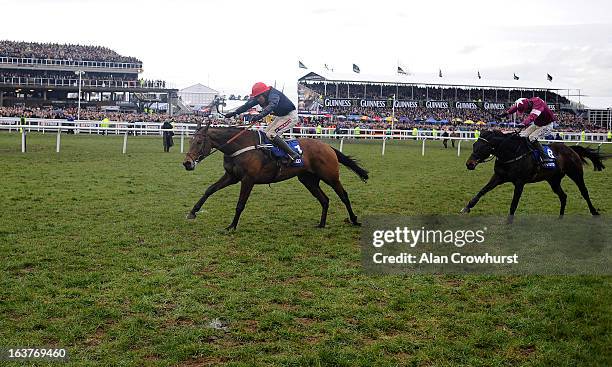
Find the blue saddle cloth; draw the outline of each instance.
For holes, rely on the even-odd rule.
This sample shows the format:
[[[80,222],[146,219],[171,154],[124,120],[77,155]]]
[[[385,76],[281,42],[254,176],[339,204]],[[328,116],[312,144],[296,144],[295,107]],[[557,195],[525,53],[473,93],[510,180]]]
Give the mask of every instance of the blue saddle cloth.
[[[550,170],[552,170],[556,168],[556,158],[553,151],[552,150],[549,145],[542,145],[542,147],[545,153],[546,153],[544,157],[542,157],[542,164],[543,168]],[[540,161],[540,153],[538,150],[534,150],[533,153],[534,158],[536,161]]]
[[[288,166],[295,167],[304,167],[303,159],[299,158],[294,161],[291,161],[287,153],[281,149],[277,147],[270,141],[266,135],[260,132],[262,143],[262,148],[270,150],[273,156],[278,159],[286,159],[291,162]],[[290,140],[286,140],[287,143],[292,150],[297,153],[301,156],[303,153],[297,139]]]

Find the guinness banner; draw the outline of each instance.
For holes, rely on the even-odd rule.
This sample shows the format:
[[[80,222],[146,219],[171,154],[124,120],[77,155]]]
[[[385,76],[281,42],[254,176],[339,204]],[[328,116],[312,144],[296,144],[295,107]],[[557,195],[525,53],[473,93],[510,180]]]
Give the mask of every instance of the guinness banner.
[[[449,109],[449,102],[447,101],[426,101],[425,103],[425,107],[429,109]]]
[[[511,104],[499,102],[486,102],[460,101],[455,102],[447,101],[426,101],[404,100],[361,99],[341,98],[331,98],[319,99],[319,105],[317,102],[317,97],[321,98],[320,96],[305,88],[299,95],[301,111],[313,111],[317,108],[325,109],[330,107],[343,108],[353,108],[390,109],[393,107],[399,109],[407,109],[423,107],[430,109],[450,109],[475,110],[483,109],[487,110],[502,111],[509,107]],[[547,105],[553,111],[559,111],[558,105],[552,104]]]
[[[360,107],[371,108],[384,108],[391,107],[392,101],[380,100],[368,100],[363,99],[359,100],[359,105]]]
[[[419,102],[417,101],[406,101],[396,100],[395,103],[394,107],[397,108],[418,108],[419,106]]]
[[[345,99],[332,99],[328,98],[324,100],[324,106],[327,107],[350,107],[357,106],[356,102],[359,100]]]
[[[457,109],[465,109],[476,110],[482,108],[477,103],[478,102],[455,102],[454,107]]]
[[[504,103],[492,102],[485,102],[484,104],[484,108],[487,110],[504,110],[506,109],[506,105]]]
[[[418,108],[420,105],[418,101],[397,100],[393,104],[393,100],[382,100],[360,99],[346,99],[332,98],[328,98],[324,100],[324,107],[352,107],[375,108],[392,108],[392,106],[396,108]]]

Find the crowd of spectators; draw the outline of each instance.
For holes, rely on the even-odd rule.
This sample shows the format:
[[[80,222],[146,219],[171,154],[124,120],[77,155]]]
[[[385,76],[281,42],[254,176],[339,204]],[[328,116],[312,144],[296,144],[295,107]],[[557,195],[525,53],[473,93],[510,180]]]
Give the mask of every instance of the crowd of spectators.
[[[80,114],[80,120],[101,121],[106,118],[112,121],[137,122],[164,122],[169,120],[182,123],[195,123],[204,121],[207,117],[200,115],[176,115],[171,117],[164,113],[144,112],[114,112],[98,110],[81,109]],[[72,107],[62,109],[60,108],[36,108],[14,107],[0,107],[0,117],[17,117],[36,118],[59,119],[76,119],[77,115],[77,109]]]
[[[55,81],[64,82],[70,80],[76,85],[79,78],[74,72],[66,71],[31,70],[23,71],[10,71],[0,69],[0,83],[8,84],[49,85],[53,85]],[[105,82],[103,81],[114,82],[123,82],[119,85],[134,87],[151,88],[166,88],[166,82],[162,80],[158,80],[138,79],[138,74],[122,73],[101,73],[87,72],[82,75],[81,78],[86,86],[88,81]]]
[[[446,124],[428,123],[423,120],[403,120],[394,123],[393,129],[406,130],[411,130],[414,128],[421,130],[432,130],[430,129],[469,131],[501,127],[515,129],[521,128],[521,124],[512,125],[507,121],[493,125],[486,123],[476,123],[461,121],[450,122]],[[325,128],[340,126],[342,129],[359,127],[362,129],[379,129],[384,130],[391,127],[391,123],[384,121],[353,121],[342,119],[329,120],[329,118],[305,117],[300,117],[300,126],[304,126],[314,128],[319,125]],[[586,119],[572,120],[574,123],[562,123],[558,124],[554,131],[563,132],[578,132],[582,131],[591,132],[607,132],[606,128],[590,125]],[[566,112],[561,115],[566,117]]]
[[[0,57],[11,57],[45,59],[57,59],[73,61],[91,61],[121,63],[134,63],[141,64],[141,61],[133,57],[119,55],[118,53],[106,47],[66,44],[4,41],[0,42]],[[53,81],[60,81],[63,86],[67,80],[75,81],[79,78],[73,71],[47,70],[38,70],[34,69],[20,70],[0,68],[0,83],[7,84],[23,84],[34,85],[38,83],[42,85],[54,84]],[[121,82],[119,86],[124,86],[150,88],[166,88],[166,82],[162,80],[154,80],[138,79],[138,73],[130,73],[86,72],[80,77],[85,81],[104,81]]]
[[[74,72],[66,71],[35,70],[17,71],[0,70],[0,78],[26,78],[31,79],[35,78],[67,80],[69,79],[76,80],[79,78]],[[89,72],[82,75],[82,80],[105,80],[128,81],[138,81],[137,74],[109,73],[95,73]]]
[[[451,124],[459,122],[470,121],[476,123],[481,121],[487,123],[493,121],[498,122],[494,115],[503,112],[493,110],[487,111],[479,109],[458,109],[454,108],[444,109],[430,109],[423,107],[415,108],[397,108],[394,113],[399,122],[407,122],[405,121],[420,123],[431,119]],[[353,115],[360,116],[366,116],[372,121],[382,120],[392,115],[392,110],[388,108],[385,109],[381,108],[375,109],[358,107],[346,108],[336,107],[326,108],[335,116],[341,115],[345,117]],[[555,111],[560,126],[564,127],[581,129],[586,124],[585,113],[577,113],[566,111]]]
[[[316,81],[305,86],[311,91],[310,95],[318,96],[319,108],[319,113],[347,117],[343,122],[351,126],[378,124],[393,114],[398,120],[397,128],[412,128],[416,125],[439,125],[443,124],[460,125],[469,128],[483,124],[492,125],[507,122],[494,117],[504,110],[485,110],[481,102],[503,103],[507,106],[518,98],[537,96],[548,101],[556,107],[555,113],[558,119],[558,128],[577,130],[590,129],[584,112],[579,112],[559,109],[571,102],[566,98],[550,91],[538,90],[530,91],[510,89],[456,88],[386,85],[340,84],[324,84]],[[419,101],[419,107],[413,108],[364,108],[355,103],[349,107],[326,107],[323,102],[325,98],[341,98],[379,100],[388,101],[387,106],[391,106],[394,94],[397,100],[405,100]],[[424,101],[448,101],[448,108],[424,108]],[[478,102],[479,108],[474,109],[454,107],[454,102]],[[322,120],[325,125],[330,116]],[[351,117],[358,116],[358,121]]]
[[[107,62],[130,63],[143,63],[139,59],[129,56],[123,56],[114,51],[109,48],[100,46],[92,46],[72,44],[47,43],[27,42],[21,42],[2,40],[0,43],[0,56],[7,57],[26,58],[49,59],[58,59],[74,61],[94,61]]]
[[[397,100],[431,100],[464,101],[512,102],[521,97],[539,97],[553,104],[567,104],[571,102],[565,97],[551,91],[537,90],[498,89],[480,88],[428,87],[404,85],[400,86],[392,85],[371,85],[347,84],[341,83],[337,84],[325,84],[318,82],[306,85],[307,87],[318,94],[323,98],[355,98],[387,100],[395,95]]]
[[[394,129],[412,129],[416,127],[420,129],[443,128],[450,128],[465,130],[482,129],[492,125],[485,122],[489,120],[478,114],[485,112],[472,110],[468,112],[461,110],[427,110],[423,108],[413,109],[415,118],[403,118],[394,123]],[[81,120],[101,121],[106,118],[112,121],[139,122],[164,122],[169,120],[182,123],[195,123],[204,121],[208,117],[201,115],[176,115],[171,117],[164,113],[155,113],[151,111],[143,112],[110,112],[85,108],[81,110],[80,116]],[[62,109],[46,108],[0,107],[0,117],[16,117],[62,119],[76,119],[77,109],[72,107]],[[300,117],[300,126],[314,127],[318,125],[325,127],[334,127],[338,125],[347,128],[353,128],[357,126],[364,129],[386,129],[392,125],[383,119],[371,120],[361,120],[353,121],[346,119],[319,117]],[[557,131],[584,131],[596,132],[605,130],[588,124],[588,119],[570,112],[561,111],[556,113],[558,121]],[[449,123],[427,123],[427,116],[435,116],[438,121],[444,119]],[[459,111],[465,115],[453,115],[453,111]],[[427,112],[434,111],[432,115]],[[462,116],[460,118],[451,116]]]

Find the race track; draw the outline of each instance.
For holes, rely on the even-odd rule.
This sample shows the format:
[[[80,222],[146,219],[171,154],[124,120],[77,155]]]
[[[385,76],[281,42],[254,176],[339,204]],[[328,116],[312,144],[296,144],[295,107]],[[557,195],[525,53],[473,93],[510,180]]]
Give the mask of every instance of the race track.
[[[212,195],[194,222],[184,217],[206,188],[222,174],[221,155],[212,155],[191,172],[185,172],[177,146],[164,155],[160,137],[129,138],[128,155],[121,154],[122,137],[62,136],[62,153],[55,154],[55,134],[29,134],[29,152],[21,154],[19,134],[0,133],[0,252],[3,258],[0,269],[0,339],[6,345],[48,345],[69,347],[71,366],[122,365],[126,366],[217,365],[303,365],[373,366],[610,365],[612,278],[589,276],[369,276],[361,273],[359,240],[360,230],[345,223],[346,209],[330,188],[321,184],[331,200],[327,228],[317,229],[321,206],[297,180],[255,188],[234,234],[221,231],[232,219],[239,188],[238,184]],[[493,171],[491,162],[470,173],[464,166],[471,145],[465,141],[460,158],[453,149],[444,150],[439,142],[429,142],[423,158],[420,144],[409,141],[388,143],[383,157],[379,141],[344,143],[344,153],[355,156],[370,173],[371,180],[365,185],[353,173],[342,167],[341,178],[359,218],[374,214],[456,214],[486,182]],[[558,212],[558,199],[545,182],[527,186],[516,215]],[[594,204],[604,214],[612,213],[612,160],[601,173],[585,167],[585,179]],[[485,196],[471,214],[507,214],[513,188],[507,184]],[[567,214],[589,214],[576,186],[566,178],[562,186],[568,195]]]

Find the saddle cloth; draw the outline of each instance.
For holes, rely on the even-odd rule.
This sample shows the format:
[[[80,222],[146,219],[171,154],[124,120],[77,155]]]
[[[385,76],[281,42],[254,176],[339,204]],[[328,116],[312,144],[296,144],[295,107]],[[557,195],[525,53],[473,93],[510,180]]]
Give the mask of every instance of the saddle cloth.
[[[542,145],[543,150],[546,154],[542,158],[542,164],[543,168],[547,169],[552,170],[556,168],[556,158],[550,146],[546,145]],[[541,160],[540,159],[540,153],[537,149],[533,151],[534,159],[537,161]]]
[[[289,166],[294,167],[303,167],[304,164],[301,158],[299,158],[294,161],[290,161],[288,154],[281,149],[275,146],[268,138],[264,133],[260,131],[259,133],[262,144],[257,147],[269,150],[274,158],[278,159],[289,160],[290,162]],[[301,156],[303,153],[299,144],[298,140],[294,139],[289,140],[285,140],[289,146],[293,151],[297,153]]]

